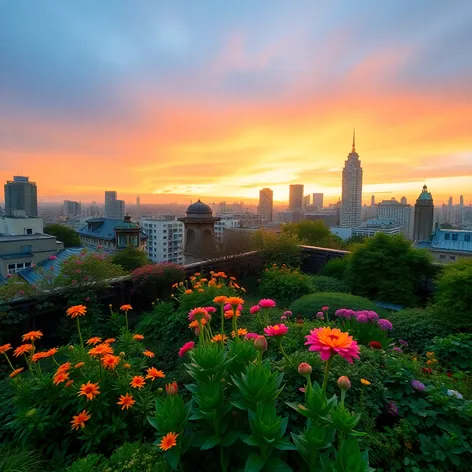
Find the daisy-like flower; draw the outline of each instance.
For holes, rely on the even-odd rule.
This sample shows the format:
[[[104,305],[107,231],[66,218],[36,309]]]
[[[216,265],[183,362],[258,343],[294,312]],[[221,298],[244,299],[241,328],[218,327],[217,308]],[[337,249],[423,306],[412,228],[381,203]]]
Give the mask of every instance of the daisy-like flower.
[[[102,342],[102,339],[99,337],[92,337],[86,341],[86,344],[90,345],[94,345],[98,344]]]
[[[224,342],[228,339],[226,335],[221,334],[217,334],[212,337],[211,342],[215,343],[218,342]]]
[[[16,348],[13,353],[13,356],[17,357],[33,350],[33,345],[31,344],[23,344]]]
[[[50,356],[47,356],[47,351],[42,351],[44,352],[40,352],[33,354],[31,358],[32,362],[36,363],[39,360]]]
[[[102,343],[89,350],[88,353],[91,356],[103,356],[107,354],[113,354],[113,350],[108,344],[104,343]]]
[[[74,382],[74,380],[70,380],[66,382],[64,386],[66,388],[70,387]]]
[[[30,341],[35,342],[33,341],[40,339],[42,336],[43,338],[43,333],[40,331],[31,331],[23,335],[22,336],[22,341]]]
[[[118,365],[121,360],[122,359],[118,356],[112,355],[110,354],[106,354],[102,359],[102,364],[106,369],[110,370],[114,370]]]
[[[146,383],[144,377],[142,376],[135,376],[131,379],[133,380],[130,382],[131,387],[140,389],[144,387]]]
[[[259,336],[258,333],[250,332],[246,334],[245,339],[250,340],[252,340],[258,337]]]
[[[223,304],[227,303],[227,297],[225,296],[218,296],[213,299],[213,301],[214,303],[220,305],[225,305]]]
[[[334,354],[339,354],[350,363],[352,363],[354,359],[359,359],[359,346],[347,332],[343,332],[337,328],[324,327],[313,330],[311,330],[309,335],[305,336],[306,340],[305,345],[309,345],[309,351],[318,351],[322,360],[327,362]]]
[[[190,329],[194,329],[199,327],[199,324],[197,320],[195,320],[188,324]],[[207,320],[204,318],[202,318],[200,322],[204,327],[207,324]]]
[[[108,338],[104,340],[105,345],[106,344],[110,344],[115,342],[117,340],[114,338]]]
[[[205,319],[207,319],[209,315],[205,308],[199,307],[193,309],[189,312],[188,317],[189,321]]]
[[[285,324],[282,323],[271,326],[267,326],[264,330],[264,334],[267,336],[271,337],[278,336],[282,336],[286,335],[288,331],[288,327]]]
[[[143,355],[149,358],[153,358],[155,357],[155,353],[149,350],[145,350],[143,353]]]
[[[259,312],[261,308],[259,305],[253,305],[255,306],[251,306],[249,311],[251,315],[252,314],[255,314]]]
[[[226,303],[231,305],[232,306],[244,305],[244,301],[242,298],[238,297],[229,297],[226,299]]]
[[[69,380],[69,373],[68,373],[64,371],[58,371],[53,377],[53,382],[56,386],[63,382]]]
[[[100,395],[99,387],[98,383],[91,383],[90,381],[86,383],[88,384],[82,384],[79,391],[78,396],[84,395],[87,399],[88,400],[93,400],[99,393]]]
[[[12,349],[12,348],[11,344],[5,344],[1,346],[0,347],[0,355],[3,354],[4,354],[8,351]]]
[[[132,306],[129,304],[125,304],[120,307],[120,311],[124,311],[125,312],[132,310]]]
[[[233,306],[231,304],[227,303],[228,304],[225,304],[223,308],[225,312],[226,311],[231,311],[233,310]],[[243,306],[241,305],[237,305],[236,309],[237,311],[241,311],[243,310]]]
[[[79,430],[79,428],[84,428],[85,426],[85,422],[87,422],[91,417],[91,415],[85,410],[82,411],[82,412],[75,416],[73,416],[73,420],[71,421],[72,427],[72,429]]]
[[[137,340],[139,341],[144,340],[144,336],[140,334],[135,334],[134,336],[133,334],[133,339]]]
[[[180,435],[172,432],[169,432],[162,438],[160,443],[159,446],[162,451],[166,451],[177,445],[176,439]]]
[[[24,369],[25,368],[21,367],[16,369],[8,375],[10,376],[8,377],[13,378],[23,371]]]
[[[237,331],[238,336],[244,336],[248,334],[247,330],[242,328],[239,328]],[[232,338],[235,338],[236,336],[235,331],[232,331],[231,334]]]
[[[123,407],[120,409],[122,410],[131,408],[134,403],[137,401],[133,399],[133,396],[128,393],[124,394],[126,395],[121,395],[117,404]]]
[[[71,364],[70,362],[66,362],[58,367],[57,372],[57,373],[62,372],[66,372],[71,369]]]
[[[158,370],[154,367],[150,367],[152,368],[147,369],[147,372],[146,379],[151,379],[151,381],[153,381],[158,378],[165,378],[165,375],[163,371],[162,370]]]
[[[82,305],[78,305],[74,306],[71,306],[71,307],[67,309],[66,315],[72,317],[70,318],[75,318],[78,316],[85,316],[87,311],[87,310],[86,306]]]
[[[229,311],[225,311],[224,314],[225,319],[231,319],[234,315],[234,314],[233,310],[227,310]],[[236,316],[238,319],[241,315],[241,313],[240,311],[236,311]]]
[[[186,342],[179,350],[179,357],[183,357],[185,354],[185,353],[194,348],[195,343],[193,342]]]
[[[193,291],[194,290],[189,289],[185,290],[184,294],[187,295],[189,295],[193,293]]]
[[[123,363],[123,368],[128,369],[132,368],[131,367],[131,364],[127,363],[125,363],[124,365]]]
[[[272,308],[276,307],[276,303],[274,300],[270,299],[261,299],[258,304],[261,308]]]

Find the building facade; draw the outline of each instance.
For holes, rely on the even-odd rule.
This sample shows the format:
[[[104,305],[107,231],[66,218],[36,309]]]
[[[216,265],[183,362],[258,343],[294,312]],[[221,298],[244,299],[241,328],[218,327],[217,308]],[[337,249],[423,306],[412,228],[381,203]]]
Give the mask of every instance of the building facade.
[[[300,212],[303,210],[304,196],[304,185],[300,184],[292,184],[289,188],[289,206],[288,210],[292,212]]]
[[[63,212],[65,217],[73,217],[80,216],[81,214],[81,203],[79,202],[74,201],[64,200],[63,207]]]
[[[403,233],[407,239],[412,239],[413,228],[412,227],[412,209],[410,205],[400,203],[394,199],[381,201],[378,205],[378,218],[390,219],[399,225],[403,227]]]
[[[447,229],[440,229],[438,226],[433,233],[429,249],[434,258],[439,262],[446,263],[450,263],[462,258],[472,258],[472,231],[455,230]]]
[[[258,212],[261,216],[264,222],[273,222],[273,191],[269,188],[264,188],[259,191],[259,199]]]
[[[416,202],[414,212],[413,241],[420,242],[430,241],[433,229],[434,217],[434,205],[432,195],[428,190],[426,185],[424,185],[423,189]]]
[[[149,259],[156,263],[165,262],[170,262],[178,264],[183,264],[183,247],[184,225],[181,221],[177,221],[175,217],[157,217],[155,218],[141,218],[140,225],[143,231],[147,236],[146,249]]]
[[[24,235],[43,234],[44,227],[42,218],[32,217],[8,217],[0,217],[0,234],[9,235]]]
[[[5,212],[6,216],[15,216],[38,217],[37,191],[36,182],[30,182],[28,177],[22,176],[14,176],[12,181],[8,181],[4,186],[5,208]]]
[[[355,133],[354,133],[351,153],[349,154],[342,172],[342,204],[340,218],[340,226],[353,228],[361,226],[362,198],[363,170],[355,147]]]
[[[323,204],[324,194],[322,193],[313,193],[312,196],[312,206],[316,208],[317,209],[321,209],[323,208]]]
[[[124,218],[126,210],[125,205],[125,201],[117,199],[117,191],[105,191],[105,218],[122,220]]]
[[[220,218],[220,221],[215,222],[214,226],[215,238],[217,243],[222,243],[224,240],[225,234],[229,229],[242,228],[241,219],[234,215],[230,214],[217,214],[216,216]]]
[[[374,219],[368,220],[362,226],[358,227],[352,229],[352,236],[368,237],[372,237],[379,233],[390,235],[396,235],[403,234],[404,228],[396,223],[392,220],[388,218],[378,218]]]

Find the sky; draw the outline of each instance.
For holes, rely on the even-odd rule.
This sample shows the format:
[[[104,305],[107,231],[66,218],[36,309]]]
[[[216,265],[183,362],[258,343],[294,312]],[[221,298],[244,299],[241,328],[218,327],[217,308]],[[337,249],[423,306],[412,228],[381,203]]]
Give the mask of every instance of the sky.
[[[326,201],[336,201],[341,194],[341,172],[356,128],[356,146],[364,171],[364,201],[404,196],[414,200],[426,182],[437,203],[463,194],[467,203],[472,202],[472,2],[468,0],[383,0],[377,3],[370,0],[236,0],[193,0],[165,2],[150,0],[40,0],[0,0],[0,180],[5,181],[16,175],[26,175],[37,182],[39,197],[47,202],[68,199],[102,202],[104,189],[115,190],[126,202],[140,195],[142,203],[219,199],[256,200],[260,187],[272,187],[275,200],[287,202],[290,183],[305,184],[305,193],[324,192]]]

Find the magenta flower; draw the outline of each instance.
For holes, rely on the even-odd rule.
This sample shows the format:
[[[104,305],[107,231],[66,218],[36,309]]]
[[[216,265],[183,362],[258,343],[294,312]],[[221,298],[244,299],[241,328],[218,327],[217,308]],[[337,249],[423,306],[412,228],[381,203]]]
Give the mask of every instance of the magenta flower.
[[[412,382],[411,380],[411,385],[414,389],[418,391],[422,391],[425,389],[425,385],[421,382],[417,380],[413,380]]]
[[[395,346],[394,348],[393,346],[393,351],[397,353],[401,353],[403,352],[401,348]]]
[[[322,306],[321,310],[324,312],[329,310],[329,306]]]
[[[392,324],[389,320],[385,319],[379,319],[377,323],[379,327],[383,330],[391,330],[393,329],[393,325]]]
[[[324,320],[324,314],[323,312],[319,312],[316,314],[316,318],[322,320]]]
[[[366,313],[365,313],[369,321],[377,321],[379,318],[378,314],[376,312],[372,311],[366,311]]]
[[[345,358],[349,363],[353,363],[353,359],[359,359],[359,353],[360,349],[356,341],[347,332],[343,332],[337,328],[324,327],[311,330],[309,335],[305,336],[306,340],[305,345],[309,345],[309,351],[316,351],[320,353],[320,356],[323,361],[328,361],[333,355],[338,354]]]
[[[280,317],[281,321],[286,321],[287,320],[287,316],[283,315]]]
[[[53,255],[51,255],[50,257],[49,255],[49,260],[53,260],[57,259],[57,256]]]
[[[259,336],[258,333],[250,332],[251,333],[247,333],[245,337],[246,340],[251,340],[257,338]]]
[[[356,321],[363,324],[368,322],[368,319],[366,315],[364,314],[358,314],[356,319],[358,320]]]
[[[205,309],[209,314],[216,313],[217,309],[216,308],[212,306],[207,306],[209,307],[205,307]]]
[[[291,317],[293,315],[292,311],[284,311],[284,315],[288,317]]]
[[[401,339],[398,341],[402,346],[407,347],[408,345],[409,344],[405,341]]]
[[[253,305],[255,306],[251,306],[249,312],[250,310],[250,314],[255,314],[259,312],[261,307],[258,305]]]
[[[182,357],[184,356],[186,352],[194,348],[195,343],[193,342],[186,342],[179,350],[179,356]]]
[[[274,300],[270,299],[261,299],[258,304],[261,308],[272,308],[276,307],[276,303]]]
[[[274,325],[270,326],[267,326],[264,330],[265,335],[271,337],[282,336],[286,335],[288,331],[288,327],[285,324],[282,323]]]
[[[233,310],[233,306],[230,304],[225,304],[224,307],[224,311],[231,311]],[[241,312],[243,310],[243,306],[242,305],[238,305],[237,307],[237,311]]]

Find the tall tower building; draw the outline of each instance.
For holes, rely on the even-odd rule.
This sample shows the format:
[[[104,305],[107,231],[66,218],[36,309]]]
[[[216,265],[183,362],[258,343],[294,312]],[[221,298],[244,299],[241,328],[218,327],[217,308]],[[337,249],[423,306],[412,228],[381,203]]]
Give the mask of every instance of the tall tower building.
[[[375,195],[372,195],[371,198],[371,205],[372,207],[375,206]]]
[[[460,206],[464,206],[464,196],[462,195],[460,195]]]
[[[261,215],[263,221],[268,222],[273,222],[273,191],[269,188],[262,188],[259,193],[259,200],[258,211]]]
[[[354,129],[353,138],[352,149],[345,163],[342,175],[342,202],[340,218],[340,226],[345,227],[358,227],[361,223],[362,199],[362,188],[363,172],[358,154],[355,148],[355,131]]]
[[[313,201],[312,203],[315,208],[321,209],[323,206],[323,202],[324,194],[322,193],[313,193],[312,195]]]
[[[17,216],[38,217],[37,191],[36,182],[30,182],[28,177],[20,176],[14,176],[13,181],[9,181],[4,185],[5,207],[5,212],[6,216]]]
[[[416,202],[415,207],[414,222],[413,241],[417,242],[430,240],[433,229],[434,215],[434,207],[432,195],[428,190],[426,185],[424,185],[423,189]]]
[[[401,199],[401,204],[406,205],[407,203],[407,199],[404,195]]]
[[[378,217],[392,220],[393,222],[402,226],[403,228],[403,233],[407,239],[411,239],[412,235],[412,209],[410,205],[401,203],[392,198],[391,200],[384,200],[378,204]]]
[[[116,219],[123,220],[125,215],[125,204],[124,200],[117,200],[117,191],[105,191],[105,218]]]
[[[301,212],[303,208],[304,185],[299,184],[290,185],[289,202],[289,211],[296,212]]]

